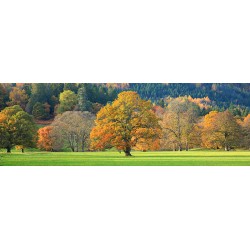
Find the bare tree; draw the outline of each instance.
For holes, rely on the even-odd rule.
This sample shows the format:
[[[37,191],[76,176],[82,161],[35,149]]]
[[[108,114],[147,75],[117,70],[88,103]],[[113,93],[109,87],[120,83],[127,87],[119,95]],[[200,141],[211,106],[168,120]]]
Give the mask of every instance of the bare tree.
[[[170,148],[169,144],[173,144],[172,145],[173,150],[177,150],[182,151],[184,147],[186,151],[189,150],[190,142],[192,140],[194,128],[198,118],[199,111],[199,107],[195,104],[191,102],[185,97],[180,97],[171,101],[168,106],[163,116],[161,124],[163,131],[164,144]]]
[[[53,129],[53,133],[58,139],[58,140],[62,139],[65,147],[70,148],[73,152],[84,151],[89,148],[89,136],[93,126],[94,126],[94,122],[95,116],[89,112],[85,111],[86,112],[74,111],[67,111],[60,115],[57,115],[53,123],[52,122]]]

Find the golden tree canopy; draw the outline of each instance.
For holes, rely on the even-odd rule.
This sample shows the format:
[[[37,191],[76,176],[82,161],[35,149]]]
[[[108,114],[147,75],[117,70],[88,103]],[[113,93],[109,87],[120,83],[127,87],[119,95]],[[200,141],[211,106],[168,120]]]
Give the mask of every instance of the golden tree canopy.
[[[203,146],[207,148],[220,148],[224,147],[227,151],[231,149],[233,147],[237,146],[241,137],[241,130],[240,126],[237,122],[236,118],[227,110],[223,112],[211,111],[210,113],[205,116],[203,124],[202,139]]]
[[[130,156],[131,148],[142,150],[152,150],[157,148],[159,144],[159,140],[161,129],[158,123],[158,119],[152,110],[152,103],[149,101],[142,100],[136,92],[130,91],[126,91],[119,94],[117,99],[112,104],[108,104],[99,111],[97,115],[96,124],[91,133],[92,148],[100,150],[115,147],[119,150],[123,150],[127,156]]]

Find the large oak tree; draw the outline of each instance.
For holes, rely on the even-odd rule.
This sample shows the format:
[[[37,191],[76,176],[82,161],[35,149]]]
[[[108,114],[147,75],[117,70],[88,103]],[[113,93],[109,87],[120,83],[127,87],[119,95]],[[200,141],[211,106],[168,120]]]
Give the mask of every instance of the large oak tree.
[[[92,141],[92,148],[96,150],[102,150],[114,147],[125,152],[125,156],[131,156],[131,149],[133,148],[143,150],[156,149],[159,140],[161,129],[158,123],[158,119],[152,109],[152,105],[150,101],[142,100],[136,92],[128,91],[119,94],[117,99],[112,104],[108,104],[99,111],[97,115],[96,124],[92,131],[90,136]]]

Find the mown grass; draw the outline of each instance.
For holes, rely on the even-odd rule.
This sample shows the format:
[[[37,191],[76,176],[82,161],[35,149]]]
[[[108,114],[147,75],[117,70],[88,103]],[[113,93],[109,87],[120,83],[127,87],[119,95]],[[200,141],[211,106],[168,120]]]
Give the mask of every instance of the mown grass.
[[[250,151],[234,151],[230,152],[218,151],[203,151],[161,152],[137,152],[139,151],[132,152],[133,156],[131,157],[125,157],[123,153],[111,151],[103,152],[79,152],[75,153],[71,152],[42,152],[28,151],[23,154],[14,150],[11,154],[0,152],[0,165],[5,166],[250,166]]]

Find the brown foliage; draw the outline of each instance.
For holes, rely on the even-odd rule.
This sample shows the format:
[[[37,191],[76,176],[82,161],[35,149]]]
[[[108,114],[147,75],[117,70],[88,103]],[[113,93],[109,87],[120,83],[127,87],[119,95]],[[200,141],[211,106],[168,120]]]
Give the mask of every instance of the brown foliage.
[[[11,101],[7,103],[9,107],[10,106],[19,105],[24,111],[25,109],[25,107],[28,101],[28,96],[25,91],[26,90],[23,90],[17,87],[13,87],[12,90],[9,95],[10,100]]]
[[[192,102],[186,97],[178,97],[180,98],[171,99],[165,112],[163,116],[163,121],[162,119],[161,125],[163,129],[163,139],[161,140],[161,144],[163,149],[168,149],[172,148],[173,150],[177,150],[181,151],[184,147],[187,151],[194,143],[193,139],[196,134],[197,127],[196,129],[194,129],[198,118],[198,106]]]

